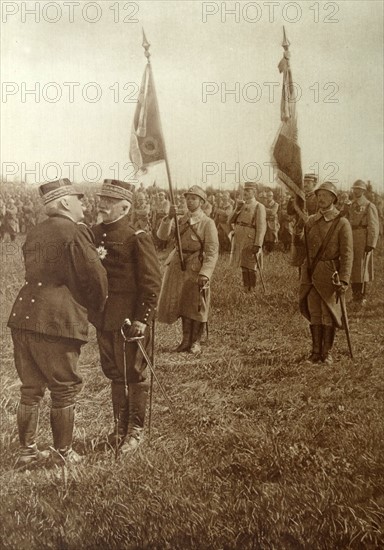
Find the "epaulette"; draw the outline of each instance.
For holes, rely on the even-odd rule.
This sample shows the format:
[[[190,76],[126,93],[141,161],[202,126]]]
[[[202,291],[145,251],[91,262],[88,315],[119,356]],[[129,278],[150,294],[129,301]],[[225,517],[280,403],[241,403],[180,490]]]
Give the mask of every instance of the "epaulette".
[[[135,232],[135,235],[138,235],[142,233],[147,233],[142,229],[138,230]]]

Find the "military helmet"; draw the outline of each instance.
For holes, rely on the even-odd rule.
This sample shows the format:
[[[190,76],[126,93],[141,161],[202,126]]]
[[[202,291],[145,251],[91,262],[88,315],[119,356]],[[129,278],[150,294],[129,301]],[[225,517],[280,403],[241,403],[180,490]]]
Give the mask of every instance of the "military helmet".
[[[336,186],[331,182],[330,182],[327,181],[319,185],[314,191],[317,196],[318,191],[323,190],[327,191],[333,194],[335,198],[334,202],[336,202],[338,198]]]
[[[353,189],[357,189],[355,188],[363,189],[365,192],[367,189],[367,185],[364,181],[360,180],[357,180],[353,183],[352,188]]]
[[[183,194],[184,196],[191,195],[195,195],[202,199],[205,203],[207,199],[207,196],[205,192],[200,186],[196,185],[195,185],[191,187],[184,193]]]

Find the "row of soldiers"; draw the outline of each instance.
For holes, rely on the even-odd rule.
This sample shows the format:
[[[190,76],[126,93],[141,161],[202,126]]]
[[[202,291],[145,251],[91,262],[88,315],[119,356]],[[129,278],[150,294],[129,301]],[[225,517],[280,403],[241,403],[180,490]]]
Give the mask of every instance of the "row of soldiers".
[[[14,303],[8,322],[12,334],[15,364],[21,383],[21,397],[16,416],[20,443],[17,467],[25,467],[51,459],[55,464],[80,463],[84,459],[72,448],[76,397],[82,386],[78,363],[81,347],[87,341],[88,321],[95,325],[102,371],[110,381],[114,428],[105,441],[106,447],[125,453],[134,452],[142,441],[149,385],[149,371],[153,371],[151,357],[155,312],[159,321],[170,324],[182,319],[182,339],[175,352],[201,353],[200,340],[209,315],[212,278],[219,255],[219,238],[216,223],[205,211],[208,200],[205,192],[200,186],[194,185],[184,193],[186,212],[180,215],[179,205],[170,205],[168,213],[162,217],[155,236],[163,241],[176,234],[178,242],[165,261],[163,278],[152,237],[147,230],[133,228],[129,215],[134,198],[134,184],[117,180],[105,180],[99,192],[98,210],[99,222],[90,229],[84,222],[84,195],[66,179],[41,184],[39,191],[47,219],[32,227],[23,246],[25,281]],[[365,196],[366,184],[359,179],[352,185],[353,199],[346,215],[336,208],[338,194],[334,185],[328,181],[315,188],[316,209],[306,222],[295,226],[295,244],[306,250],[301,266],[300,309],[311,324],[312,347],[308,362],[332,364],[332,350],[336,329],[343,327],[341,303],[351,281],[355,300],[365,300],[366,283],[373,278],[373,253],[378,237],[378,219],[376,207]],[[262,247],[267,226],[266,206],[256,199],[257,185],[245,183],[243,201],[238,200],[230,220],[234,233],[231,249],[231,264],[241,268],[246,291],[254,289],[257,270],[262,271]],[[53,455],[38,448],[36,438],[40,403],[47,387],[51,394],[50,418],[53,437]]]

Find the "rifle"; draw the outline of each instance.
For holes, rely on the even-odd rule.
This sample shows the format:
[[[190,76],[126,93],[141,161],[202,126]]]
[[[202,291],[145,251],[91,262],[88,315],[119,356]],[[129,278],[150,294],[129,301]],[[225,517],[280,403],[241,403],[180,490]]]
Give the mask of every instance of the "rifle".
[[[348,320],[346,307],[345,296],[345,292],[339,292],[338,295],[338,299],[340,299],[341,310],[342,314],[342,319],[347,339],[348,346],[350,355],[353,360],[353,353],[351,340]],[[340,288],[342,285],[340,281],[339,275],[337,271],[335,271],[332,276],[332,282],[334,286]]]

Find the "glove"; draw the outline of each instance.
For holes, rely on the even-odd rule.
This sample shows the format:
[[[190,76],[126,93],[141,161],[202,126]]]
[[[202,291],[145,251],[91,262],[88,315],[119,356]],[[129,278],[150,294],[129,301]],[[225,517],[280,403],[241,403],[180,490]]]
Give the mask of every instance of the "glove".
[[[370,246],[366,246],[365,249],[365,253],[368,253],[372,251],[373,249],[374,251],[374,247]]]
[[[132,324],[129,331],[129,337],[139,337],[144,336],[144,333],[147,325],[137,320],[134,320]]]
[[[251,253],[255,255],[259,253],[261,247],[257,245],[252,245],[251,249]]]
[[[202,288],[206,286],[209,281],[209,278],[207,276],[199,274],[198,277],[198,284],[199,288]]]
[[[172,204],[169,211],[168,216],[169,219],[173,219],[177,213],[177,205]]]

